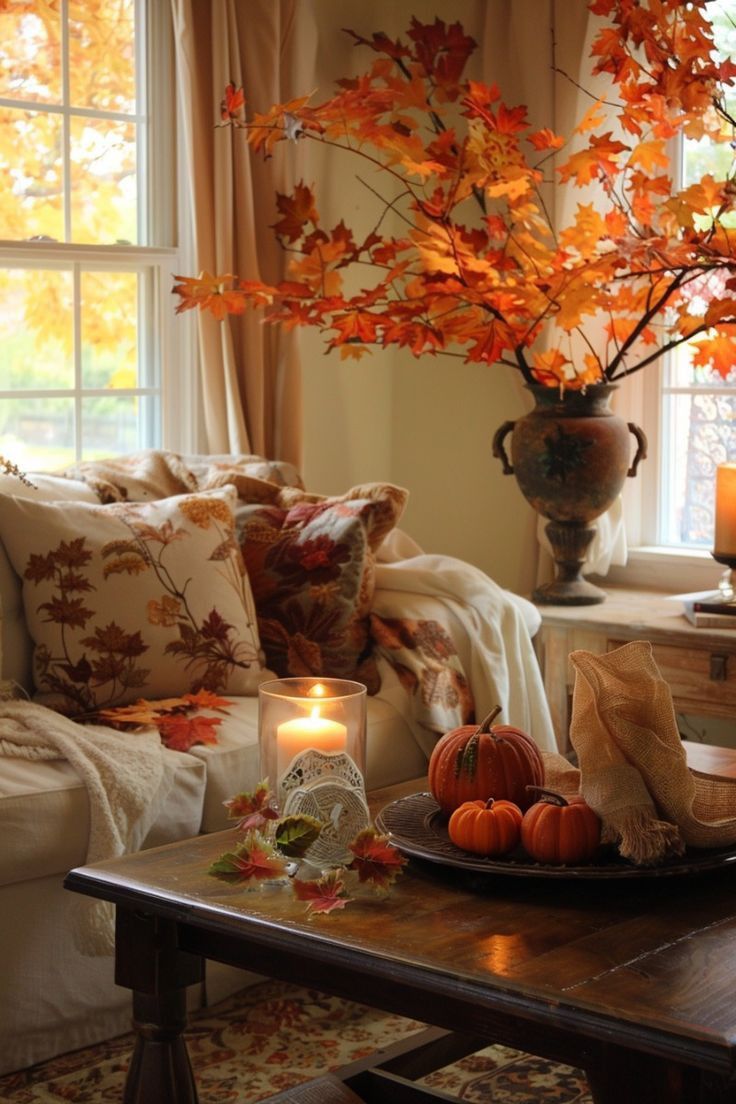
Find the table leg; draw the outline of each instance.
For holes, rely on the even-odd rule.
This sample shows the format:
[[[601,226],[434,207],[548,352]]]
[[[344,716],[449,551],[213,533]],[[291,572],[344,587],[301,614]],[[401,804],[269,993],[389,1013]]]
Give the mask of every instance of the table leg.
[[[124,1091],[124,1104],[197,1104],[197,1093],[185,1041],[182,1034],[187,1024],[186,988],[203,979],[203,958],[184,952],[178,948],[178,929],[175,921],[162,919],[118,907],[116,917],[115,977],[117,984],[133,990],[133,1024],[136,1040]]]
[[[186,1001],[186,990],[181,990],[156,996],[135,992],[133,996],[133,1026],[137,1037],[128,1072],[123,1100],[124,1104],[197,1104],[198,1098],[186,1044],[182,1034],[187,1022]]]
[[[611,1047],[606,1049],[600,1063],[586,1071],[592,1097],[595,1104],[654,1104],[736,1104],[736,1097],[733,1086],[725,1079],[694,1068],[641,1053]]]

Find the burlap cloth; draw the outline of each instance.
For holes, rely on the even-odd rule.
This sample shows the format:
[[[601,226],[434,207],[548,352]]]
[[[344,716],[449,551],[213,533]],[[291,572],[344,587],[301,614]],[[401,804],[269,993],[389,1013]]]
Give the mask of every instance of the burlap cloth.
[[[620,854],[638,865],[652,865],[684,851],[685,847],[715,848],[736,843],[736,781],[689,769],[677,726],[670,689],[659,672],[649,642],[635,641],[601,656],[578,650],[569,655],[575,671],[570,738],[578,757],[579,769],[573,767],[561,756],[545,752],[545,785],[564,794],[579,792],[603,820],[603,841],[617,843]]]

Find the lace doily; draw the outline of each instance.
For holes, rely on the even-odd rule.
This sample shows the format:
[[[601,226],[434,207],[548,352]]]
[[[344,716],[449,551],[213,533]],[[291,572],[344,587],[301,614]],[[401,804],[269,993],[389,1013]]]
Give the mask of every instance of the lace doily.
[[[297,787],[309,787],[321,779],[329,778],[340,782],[347,787],[365,792],[363,776],[352,758],[344,752],[326,752],[314,749],[308,749],[294,757],[281,778],[279,785],[280,793],[284,797]]]
[[[353,857],[347,845],[364,828],[370,823],[369,810],[362,790],[348,786],[341,777],[328,778],[320,777],[307,786],[299,786],[292,789],[286,799],[282,815],[309,815],[323,822],[324,826],[317,841],[310,847],[305,857],[312,864],[318,866],[340,865],[349,862]]]

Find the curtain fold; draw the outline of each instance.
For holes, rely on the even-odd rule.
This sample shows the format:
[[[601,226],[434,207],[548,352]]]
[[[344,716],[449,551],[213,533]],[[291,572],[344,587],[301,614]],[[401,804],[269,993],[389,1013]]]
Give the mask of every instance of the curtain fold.
[[[484,78],[499,83],[506,103],[525,103],[535,127],[548,126],[565,137],[569,136],[587,108],[594,102],[595,83],[590,76],[590,50],[597,21],[589,11],[587,0],[496,0],[486,7],[482,46]],[[584,572],[605,574],[612,563],[626,563],[626,544],[621,501],[595,522],[597,531],[589,550]],[[581,189],[558,183],[552,167],[549,181],[542,186],[541,194],[555,230],[569,223],[579,203],[594,203],[601,198],[596,188]],[[540,517],[538,523],[537,584],[547,582],[554,576],[549,543],[545,533],[546,519]],[[567,145],[557,157],[558,164],[574,150]],[[531,410],[531,400],[525,395],[525,405]],[[519,388],[523,391],[523,381],[519,377]],[[499,36],[499,27],[504,27],[504,34]]]
[[[195,270],[274,282],[284,277],[286,258],[267,225],[274,220],[276,192],[289,192],[299,177],[299,143],[281,143],[267,164],[251,152],[243,133],[231,127],[218,127],[220,99],[228,82],[244,86],[249,111],[260,111],[313,87],[316,44],[312,3],[298,0],[172,0],[183,155],[191,204]],[[264,326],[256,311],[221,322],[200,312],[197,319],[205,447],[210,452],[252,452],[301,465],[301,379],[295,333]]]

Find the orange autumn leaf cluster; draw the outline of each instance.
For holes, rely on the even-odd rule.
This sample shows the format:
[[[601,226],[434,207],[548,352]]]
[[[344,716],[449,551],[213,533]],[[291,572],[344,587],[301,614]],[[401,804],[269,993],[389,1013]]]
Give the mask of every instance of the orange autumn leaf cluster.
[[[735,130],[725,97],[734,84],[736,65],[716,58],[705,0],[590,0],[600,25],[591,49],[591,75],[606,85],[568,136],[530,126],[525,107],[505,104],[498,86],[464,78],[465,65],[476,45],[459,24],[412,22],[403,40],[377,32],[370,39],[349,31],[356,45],[374,55],[362,75],[338,82],[336,93],[317,105],[307,96],[250,116],[243,90],[230,85],[221,104],[222,125],[240,129],[254,152],[275,157],[280,141],[313,141],[343,148],[372,171],[364,183],[366,200],[378,204],[374,228],[358,238],[343,220],[331,229],[322,225],[314,189],[300,181],[290,194],[277,194],[274,233],[291,258],[287,280],[274,285],[227,275],[177,277],[178,312],[198,307],[220,319],[256,306],[270,323],[318,328],[343,357],[361,357],[373,346],[404,346],[416,356],[452,352],[467,362],[504,363],[520,371],[526,382],[569,388],[616,380],[641,369],[682,343],[699,337],[694,362],[727,376],[736,362],[736,259],[734,255],[736,184],[733,162],[722,180],[709,175],[678,190],[671,179],[669,143],[678,135],[729,143]],[[588,189],[567,226],[551,226],[544,194],[553,181],[559,187]],[[399,233],[386,233],[389,212],[398,215]],[[349,271],[360,273],[359,290],[345,279]]]
[[[152,701],[141,699],[129,705],[108,708],[101,710],[91,718],[122,730],[151,727],[158,729],[163,745],[171,749],[186,752],[195,744],[217,744],[216,728],[222,723],[222,718],[199,714],[199,709],[211,709],[225,713],[234,702],[201,688],[197,693],[187,693],[180,697]]]

